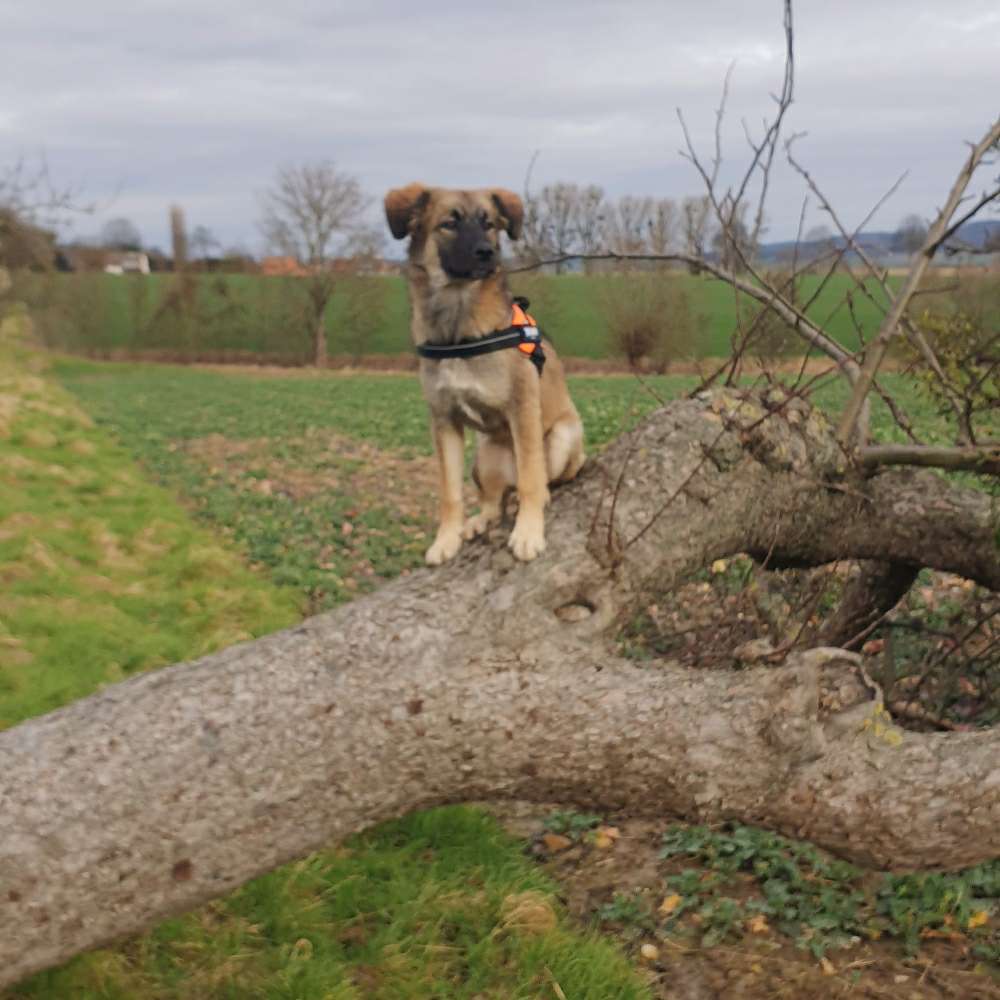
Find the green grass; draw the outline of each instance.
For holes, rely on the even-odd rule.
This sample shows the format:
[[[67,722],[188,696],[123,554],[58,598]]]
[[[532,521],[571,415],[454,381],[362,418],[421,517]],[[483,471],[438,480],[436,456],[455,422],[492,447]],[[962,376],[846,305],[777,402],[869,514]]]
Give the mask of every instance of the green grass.
[[[17,318],[0,326],[0,728],[57,707],[126,676],[197,655],[292,624],[302,616],[304,560],[284,564],[289,586],[275,585],[281,566],[266,574],[249,570],[242,557],[257,536],[272,536],[287,548],[287,526],[267,508],[244,514],[243,548],[219,542],[218,524],[228,516],[222,489],[207,519],[193,519],[172,494],[195,484],[167,461],[183,436],[204,436],[234,402],[215,384],[168,374],[161,396],[138,368],[120,371],[135,393],[118,394],[109,368],[93,388],[129,405],[150,404],[113,436],[93,422],[66,391],[48,378],[43,358],[25,344]],[[637,1000],[649,997],[628,962],[612,944],[569,927],[555,901],[555,888],[492,819],[474,809],[452,808],[413,815],[255,880],[239,891],[112,949],[101,949],[33,977],[3,994],[5,999],[158,1000],[277,998],[284,1000],[416,1000],[424,998],[530,998],[553,994],[553,982],[574,998]],[[250,432],[283,431],[289,443],[268,437],[287,461],[299,460],[295,435],[306,426],[290,404],[293,394],[246,402],[241,416],[265,406]],[[172,489],[150,484],[133,459],[146,457]],[[394,571],[389,545],[368,555],[386,575]],[[340,532],[337,508],[313,529]],[[89,369],[68,365],[63,374],[86,380]],[[541,925],[518,918],[524,910],[543,917]]]
[[[89,997],[122,1000],[247,1000],[252,997],[279,1000],[427,1000],[432,997],[507,1000],[554,996],[553,981],[573,1000],[642,1000],[648,996],[623,956],[593,934],[572,931],[558,923],[553,885],[491,818],[473,810],[455,807],[426,812],[384,825],[334,850],[305,859],[255,881],[197,913],[164,923],[153,933],[118,950],[82,957],[65,969],[39,975],[9,998]]]
[[[13,320],[7,320],[0,341],[0,397],[13,405],[0,431],[0,728],[47,710],[139,671],[193,657],[290,625],[300,617],[300,600],[292,590],[279,588],[248,570],[238,555],[220,546],[205,527],[195,525],[169,493],[147,481],[121,446],[96,430],[73,398],[31,367],[33,356],[14,343]]]
[[[124,440],[155,445],[170,440],[181,441],[216,433],[236,439],[269,437],[279,441],[318,430],[332,430],[386,448],[398,449],[409,455],[432,453],[426,406],[416,375],[372,375],[356,374],[314,378],[257,376],[173,366],[110,364],[63,358],[54,363],[54,373],[101,422],[112,424]],[[691,376],[658,376],[640,381],[630,377],[571,377],[571,393],[584,421],[590,447],[602,445],[628,427],[635,419],[695,384]]]
[[[64,359],[55,370],[101,425],[111,427],[132,456],[237,544],[278,583],[297,588],[312,611],[327,608],[375,587],[379,582],[421,564],[433,517],[433,489],[427,478],[431,449],[426,409],[416,377],[407,375],[267,378],[236,376],[181,367],[103,364]],[[635,379],[574,379],[572,388],[587,428],[590,449],[605,443],[658,404],[656,398]],[[691,379],[661,378],[652,381],[657,395],[670,397],[691,383]],[[396,484],[394,504],[387,501],[383,485],[372,479],[378,468]],[[215,436],[223,439],[207,458],[201,447]],[[345,437],[378,450],[354,451],[343,441]],[[317,488],[303,491],[291,485],[306,480]],[[261,492],[262,481],[274,487]]]
[[[308,325],[302,319],[301,287],[297,279],[237,275],[202,276],[197,279],[197,328],[173,325],[155,318],[173,278],[169,275],[121,276],[78,274],[33,279],[32,297],[52,307],[41,311],[51,344],[81,352],[137,351],[254,352],[300,364],[310,356]],[[513,277],[514,290],[527,290],[534,301],[533,312],[564,356],[600,359],[612,354],[601,302],[606,285],[623,279],[612,275],[591,275]],[[376,280],[384,298],[384,309],[375,328],[359,344],[346,319],[351,282],[344,283],[344,294],[335,294],[327,310],[328,345],[330,354],[399,354],[411,351],[408,329],[408,305],[404,278],[387,276]],[[682,283],[690,298],[693,312],[705,318],[697,352],[705,356],[727,355],[736,325],[737,301],[731,288],[719,280],[672,271],[667,280]],[[842,303],[853,282],[847,275],[836,274],[808,311],[811,317],[824,324],[833,338],[853,350],[859,341],[851,314]],[[865,295],[852,295],[855,318],[870,338],[881,320],[878,306]],[[815,276],[802,278],[802,298],[807,301],[819,283]],[[873,299],[880,301],[881,292],[872,290]]]

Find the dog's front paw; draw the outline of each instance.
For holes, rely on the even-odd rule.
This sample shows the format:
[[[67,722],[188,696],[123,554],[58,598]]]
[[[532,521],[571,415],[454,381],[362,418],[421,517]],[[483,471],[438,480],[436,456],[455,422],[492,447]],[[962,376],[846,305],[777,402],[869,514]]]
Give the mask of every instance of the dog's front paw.
[[[458,531],[439,532],[435,540],[426,553],[425,560],[428,565],[437,566],[454,557],[462,546],[462,534]]]
[[[528,521],[519,517],[508,541],[508,546],[516,558],[522,561],[532,561],[545,550],[544,523],[541,519]]]

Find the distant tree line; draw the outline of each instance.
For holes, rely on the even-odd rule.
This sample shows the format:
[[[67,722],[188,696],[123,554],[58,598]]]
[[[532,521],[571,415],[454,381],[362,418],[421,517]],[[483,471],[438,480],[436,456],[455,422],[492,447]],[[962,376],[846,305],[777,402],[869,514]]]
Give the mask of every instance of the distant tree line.
[[[567,264],[559,258],[576,254],[662,254],[678,247],[702,254],[717,236],[712,227],[710,206],[706,197],[687,197],[680,200],[628,194],[610,198],[600,186],[557,181],[525,195],[524,247],[514,251],[519,263],[530,264],[542,260],[556,260],[552,266],[556,273],[564,273]]]

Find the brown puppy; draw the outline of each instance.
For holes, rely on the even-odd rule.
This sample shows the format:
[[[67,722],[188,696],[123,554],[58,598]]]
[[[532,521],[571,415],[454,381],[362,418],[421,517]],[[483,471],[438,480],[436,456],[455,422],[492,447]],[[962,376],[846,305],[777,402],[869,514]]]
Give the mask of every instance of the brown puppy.
[[[545,342],[542,374],[522,350],[505,349],[469,357],[420,358],[420,377],[430,411],[435,449],[439,466],[440,520],[437,535],[425,558],[433,566],[454,557],[464,540],[480,535],[501,516],[505,491],[516,484],[520,506],[508,545],[519,560],[532,560],[544,550],[544,509],[549,497],[548,484],[573,479],[584,462],[582,423],[567,391],[563,368],[551,344]],[[416,183],[387,193],[384,209],[394,238],[410,238],[408,276],[414,345],[453,345],[508,328],[512,322],[512,298],[500,267],[500,233],[505,230],[514,241],[520,236],[524,208],[518,196],[506,190],[452,190],[426,187]],[[480,491],[481,513],[464,521],[462,494],[464,428],[477,430],[479,441],[473,476]]]

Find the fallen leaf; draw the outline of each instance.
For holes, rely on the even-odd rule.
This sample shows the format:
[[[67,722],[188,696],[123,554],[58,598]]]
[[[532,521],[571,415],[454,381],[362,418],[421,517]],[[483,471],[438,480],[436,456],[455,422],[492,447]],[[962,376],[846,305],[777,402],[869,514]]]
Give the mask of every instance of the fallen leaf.
[[[640,949],[640,954],[643,959],[648,962],[656,961],[659,957],[659,949],[654,945],[650,943],[644,943]]]
[[[824,956],[819,959],[823,974],[830,976],[836,973],[835,967],[829,959]]]
[[[594,831],[593,842],[595,846],[601,849],[607,849],[613,846],[615,841],[620,837],[620,830],[616,827],[601,826]]]
[[[771,929],[764,914],[757,914],[748,921],[747,926],[750,933],[755,934],[765,934],[769,933]]]
[[[967,925],[968,929],[973,929],[983,925],[988,921],[989,915],[988,911],[984,910],[980,910],[973,914],[969,919]]]
[[[665,915],[670,915],[675,911],[682,901],[683,897],[677,894],[673,894],[666,897],[660,905],[658,912]]]
[[[565,850],[572,846],[573,842],[567,837],[558,834],[548,833],[543,836],[542,840],[548,850],[553,853]]]
[[[920,938],[927,940],[932,939],[949,941],[953,943],[961,943],[964,939],[964,935],[958,931],[941,930],[932,928],[926,928],[920,931]]]
[[[294,943],[291,953],[291,958],[296,959],[308,960],[312,957],[313,951],[313,944],[309,939],[301,938]]]

